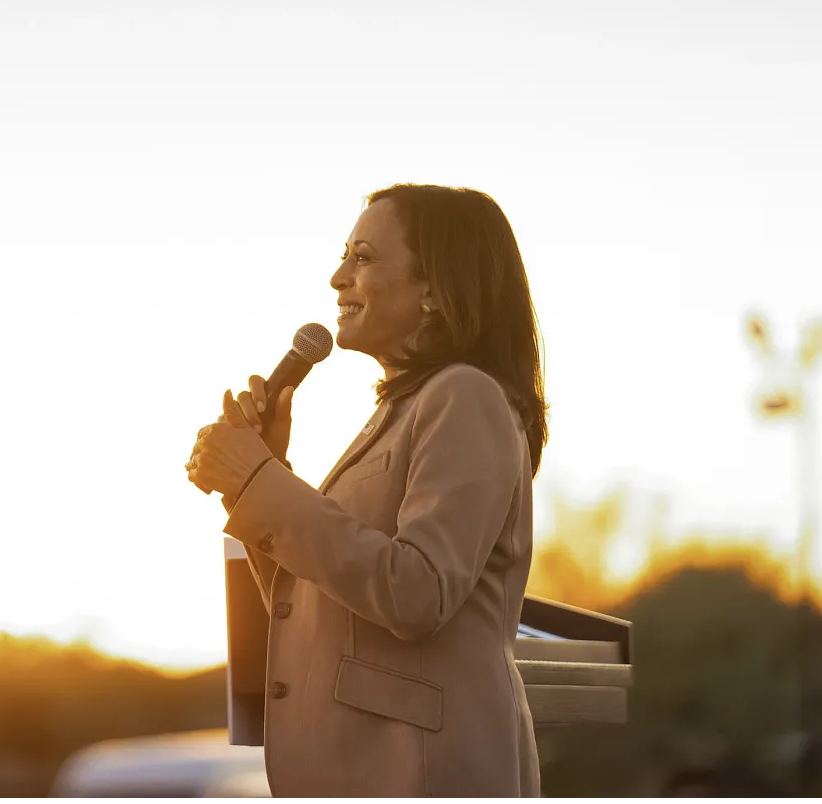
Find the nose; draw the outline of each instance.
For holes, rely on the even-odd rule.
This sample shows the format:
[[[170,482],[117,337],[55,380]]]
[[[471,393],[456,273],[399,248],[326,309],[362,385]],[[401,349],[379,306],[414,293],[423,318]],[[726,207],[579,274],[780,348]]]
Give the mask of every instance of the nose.
[[[353,275],[351,269],[348,265],[349,261],[345,260],[331,277],[330,284],[333,289],[338,292],[352,286],[353,282]]]

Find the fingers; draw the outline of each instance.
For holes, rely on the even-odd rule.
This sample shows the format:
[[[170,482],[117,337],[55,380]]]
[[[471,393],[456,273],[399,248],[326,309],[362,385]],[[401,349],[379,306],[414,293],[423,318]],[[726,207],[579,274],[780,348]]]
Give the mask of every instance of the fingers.
[[[252,395],[249,391],[242,391],[237,397],[236,401],[240,408],[245,419],[257,433],[262,433],[262,423]]]
[[[226,421],[234,427],[241,428],[245,428],[250,426],[234,398],[230,389],[225,391],[223,399],[223,413]]]
[[[236,400],[245,419],[257,433],[262,433],[263,426],[260,414],[266,409],[267,401],[265,386],[265,381],[260,375],[251,375],[249,379],[249,390],[239,393]]]
[[[277,400],[276,415],[277,420],[282,421],[290,420],[291,414],[292,400],[294,391],[294,387],[288,386],[282,390]]]
[[[203,452],[205,445],[203,440],[210,431],[210,427],[204,428],[198,433],[198,438],[194,445],[189,461],[185,464],[185,468],[189,473],[189,479],[192,479],[191,473],[197,470],[203,456]]]
[[[213,446],[223,439],[231,428],[237,429],[254,430],[259,436],[262,432],[262,422],[259,414],[266,407],[265,381],[259,375],[254,375],[248,379],[250,390],[241,392],[235,400],[231,390],[226,390],[223,399],[223,410],[216,423],[207,425],[198,431],[197,438],[190,459],[185,465],[189,480],[207,494],[219,486],[220,480],[212,470],[220,463],[214,464],[214,456],[207,452],[208,446],[214,440]],[[290,396],[294,389],[288,388],[279,396],[277,409],[283,411],[290,421]],[[260,446],[264,444],[252,436],[253,441]],[[230,426],[227,431],[222,430],[226,425]],[[207,462],[210,468],[203,466]],[[257,447],[252,444],[252,450]]]
[[[220,425],[216,424],[210,424],[200,429],[189,460],[185,465],[189,480],[203,492],[210,495],[213,491],[210,477],[214,462],[210,454],[209,449],[214,447],[213,441],[219,437]],[[222,427],[226,427],[226,418],[223,414],[218,421],[222,420]],[[243,422],[244,427],[248,425]]]
[[[206,494],[210,495],[212,490],[205,485],[201,481],[199,477],[200,463],[200,452],[194,452],[185,466],[188,476],[189,481]]]
[[[259,413],[263,412],[267,405],[267,396],[265,386],[265,381],[260,375],[253,375],[249,377],[249,388],[255,410]]]

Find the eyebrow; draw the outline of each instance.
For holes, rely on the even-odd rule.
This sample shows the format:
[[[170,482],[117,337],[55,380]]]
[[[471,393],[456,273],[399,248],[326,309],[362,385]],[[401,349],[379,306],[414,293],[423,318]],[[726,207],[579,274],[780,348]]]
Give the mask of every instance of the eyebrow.
[[[353,242],[354,247],[355,246],[359,246],[361,244],[365,244],[372,248],[374,248],[374,247],[370,242],[366,240],[361,239]],[[346,242],[346,248],[348,248],[348,244]]]

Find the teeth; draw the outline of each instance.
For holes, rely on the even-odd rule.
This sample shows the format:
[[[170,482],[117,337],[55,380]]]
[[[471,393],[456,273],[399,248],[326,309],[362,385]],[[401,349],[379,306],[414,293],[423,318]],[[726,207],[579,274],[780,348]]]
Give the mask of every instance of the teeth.
[[[346,315],[350,315],[355,314],[359,312],[363,309],[363,305],[341,305],[340,310],[341,314]]]

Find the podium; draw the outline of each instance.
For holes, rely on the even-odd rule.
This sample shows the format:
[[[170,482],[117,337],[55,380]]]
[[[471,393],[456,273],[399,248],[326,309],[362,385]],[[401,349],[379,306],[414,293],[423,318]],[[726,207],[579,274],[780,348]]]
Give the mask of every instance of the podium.
[[[585,723],[626,723],[628,718],[628,691],[632,683],[631,622],[527,594],[523,603],[515,656],[516,664],[525,685],[529,705],[536,728]],[[263,745],[267,646],[269,617],[250,569],[242,543],[226,536],[224,545],[227,615],[228,657],[227,685],[229,743],[233,745]]]

